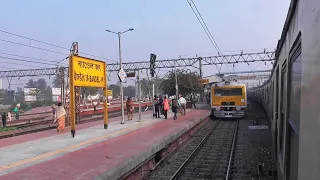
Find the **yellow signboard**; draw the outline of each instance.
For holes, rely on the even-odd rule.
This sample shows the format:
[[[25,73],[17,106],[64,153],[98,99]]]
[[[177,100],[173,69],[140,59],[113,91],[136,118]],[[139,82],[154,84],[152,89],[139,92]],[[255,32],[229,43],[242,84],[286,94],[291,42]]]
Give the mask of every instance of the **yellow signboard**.
[[[70,68],[72,75],[70,78],[73,78],[73,86],[90,87],[105,88],[106,86],[106,63],[102,61],[95,60],[83,57],[77,56],[72,56],[72,64],[70,64]]]
[[[107,90],[107,96],[113,96],[113,91],[111,90]]]

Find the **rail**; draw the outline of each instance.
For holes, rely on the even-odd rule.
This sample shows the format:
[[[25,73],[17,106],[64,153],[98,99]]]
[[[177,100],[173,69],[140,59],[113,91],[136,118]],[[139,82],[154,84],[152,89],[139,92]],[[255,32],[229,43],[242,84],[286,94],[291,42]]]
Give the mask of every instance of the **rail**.
[[[230,156],[229,158],[227,171],[225,180],[229,180],[229,176],[230,172],[232,159],[235,147],[236,139],[238,131],[239,120],[237,120],[236,126],[234,132],[234,134],[232,142],[232,146],[230,152]]]
[[[171,180],[176,179],[181,171],[190,160],[200,148],[203,144],[208,138],[211,133],[217,128],[220,122],[220,120],[209,132],[209,134],[208,132],[204,138],[203,138],[195,149],[188,157],[179,168],[172,176],[170,179]]]
[[[178,179],[179,176],[186,165],[186,164],[190,162],[190,161],[204,144],[206,141],[210,136],[217,128],[218,126],[221,122],[221,119],[205,136],[200,142],[197,146],[187,158],[183,163],[175,172],[170,178],[170,180]],[[237,120],[234,129],[233,133],[231,146],[228,161],[228,165],[227,170],[225,174],[225,180],[229,180],[229,176],[231,171],[231,166],[235,149],[236,141],[238,132],[239,120]]]

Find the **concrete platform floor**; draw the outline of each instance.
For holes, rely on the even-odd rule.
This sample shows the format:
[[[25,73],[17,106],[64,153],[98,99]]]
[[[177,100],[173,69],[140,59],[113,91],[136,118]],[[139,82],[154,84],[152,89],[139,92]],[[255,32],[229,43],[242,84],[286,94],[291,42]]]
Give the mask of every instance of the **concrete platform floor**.
[[[127,121],[127,123],[123,125],[119,124],[119,122],[109,122],[109,129],[105,130],[103,128],[103,124],[93,126],[78,130],[75,138],[74,139],[70,137],[70,133],[58,134],[51,136],[29,141],[7,146],[0,148],[0,179],[29,179],[19,172],[13,173],[14,177],[10,178],[10,174],[18,170],[22,170],[26,168],[43,162],[62,157],[62,163],[65,158],[69,159],[63,155],[65,155],[78,150],[103,142],[109,142],[107,140],[117,137],[121,138],[121,136],[130,132],[159,123],[165,120],[162,118],[158,119],[150,117],[150,114],[142,116],[143,122],[137,122],[137,114],[133,121]],[[170,117],[167,121],[172,119],[172,114],[170,111],[169,116]],[[48,179],[60,179],[57,177],[52,177]],[[9,173],[8,177],[2,176]],[[187,112],[189,113],[194,110],[188,110]],[[180,116],[185,118],[190,116]],[[55,168],[50,170],[54,172]],[[95,167],[87,167],[91,169]],[[43,179],[44,178],[38,177],[37,178]]]
[[[28,141],[30,141],[39,139],[52,136],[57,135],[56,129],[51,129],[53,130],[48,130],[34,133],[22,135],[20,136],[15,136],[10,138],[2,139],[0,141],[0,149],[6,146],[10,146],[15,144],[19,144]],[[104,123],[103,120],[99,120],[95,121],[76,125],[76,130],[84,129],[89,127],[96,126],[100,125]],[[113,122],[117,122],[120,123],[122,118],[123,117],[116,117],[112,118],[109,118],[109,123]],[[61,132],[60,134],[70,134],[70,126],[68,126],[67,128],[66,126],[65,132]],[[148,111],[146,112],[142,112],[142,115],[149,115],[153,112]],[[134,113],[133,116],[136,118],[138,115],[138,113]]]

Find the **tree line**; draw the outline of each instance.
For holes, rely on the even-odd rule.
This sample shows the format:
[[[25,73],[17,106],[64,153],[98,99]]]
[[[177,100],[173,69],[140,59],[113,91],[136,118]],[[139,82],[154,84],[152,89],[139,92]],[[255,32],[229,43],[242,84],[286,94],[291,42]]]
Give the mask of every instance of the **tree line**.
[[[168,74],[167,78],[156,78],[154,84],[155,82],[155,94],[162,94],[175,95],[176,91],[175,86],[175,74],[177,74],[177,81],[179,89],[179,93],[183,95],[187,95],[191,93],[198,93],[203,90],[203,86],[200,82],[200,77],[196,72],[188,70],[177,70],[177,72],[171,71]],[[37,98],[39,101],[30,103],[36,107],[52,103],[52,89],[45,79],[41,78],[37,80],[31,79],[26,83],[24,87],[18,87],[14,94],[14,99],[11,98],[6,91],[0,91],[0,104],[10,104],[17,103],[24,104],[24,97],[23,88],[37,88]],[[152,94],[152,90],[151,81],[145,78],[141,79],[141,90],[142,98]],[[85,87],[86,88],[81,88],[81,93],[82,97],[89,95],[94,95],[98,93],[102,94],[102,89]],[[136,91],[137,86],[133,86],[129,85],[124,87],[124,96],[135,97]],[[117,84],[109,84],[108,89],[113,91],[113,97],[115,98],[120,95],[120,86]],[[53,79],[52,87],[57,88],[61,88],[61,79],[58,74]]]

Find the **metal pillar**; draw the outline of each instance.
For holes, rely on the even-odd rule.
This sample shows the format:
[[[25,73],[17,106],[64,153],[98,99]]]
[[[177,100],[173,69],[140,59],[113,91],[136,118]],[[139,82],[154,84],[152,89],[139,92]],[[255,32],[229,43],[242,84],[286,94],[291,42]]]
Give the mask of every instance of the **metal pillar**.
[[[139,108],[139,121],[141,121],[141,86],[140,77],[140,73],[138,69],[137,84],[138,82],[138,94]]]
[[[203,76],[202,71],[202,57],[200,57],[198,58],[199,62],[199,72],[200,78],[201,80]],[[200,97],[202,103],[203,101],[203,88],[200,92]],[[193,98],[195,98],[194,95]]]
[[[120,81],[120,91],[121,105],[122,119],[121,124],[124,124],[125,122],[124,110],[123,93],[123,83],[124,82]],[[120,69],[122,69],[122,61],[121,46],[121,34],[120,32],[116,33],[118,34],[118,39],[119,43],[118,41],[119,47],[119,57],[120,65]]]
[[[66,103],[65,100],[66,100],[65,95],[65,77],[64,68],[62,67],[59,68],[60,79],[61,85],[60,83],[61,89],[61,101],[63,105],[64,107]]]
[[[119,53],[120,69],[118,70],[122,69],[122,64],[121,49],[121,34],[123,34],[129,31],[133,31],[135,29],[131,28],[127,30],[122,32],[116,32],[118,33],[108,30],[105,31],[115,34],[119,35],[118,36],[119,46]],[[125,123],[124,112],[123,96],[123,83],[120,79],[120,89],[121,103],[122,115],[122,119],[121,124],[124,124]]]
[[[136,78],[137,78],[135,84],[135,101],[138,102],[139,100],[139,84],[138,86],[139,78],[139,71],[138,69],[138,74]],[[136,71],[135,72],[136,74]]]
[[[176,63],[174,63],[175,65],[174,69],[175,71],[175,81],[176,95],[176,99],[179,99],[178,84],[177,79],[177,74]],[[179,57],[181,58],[180,55]]]

